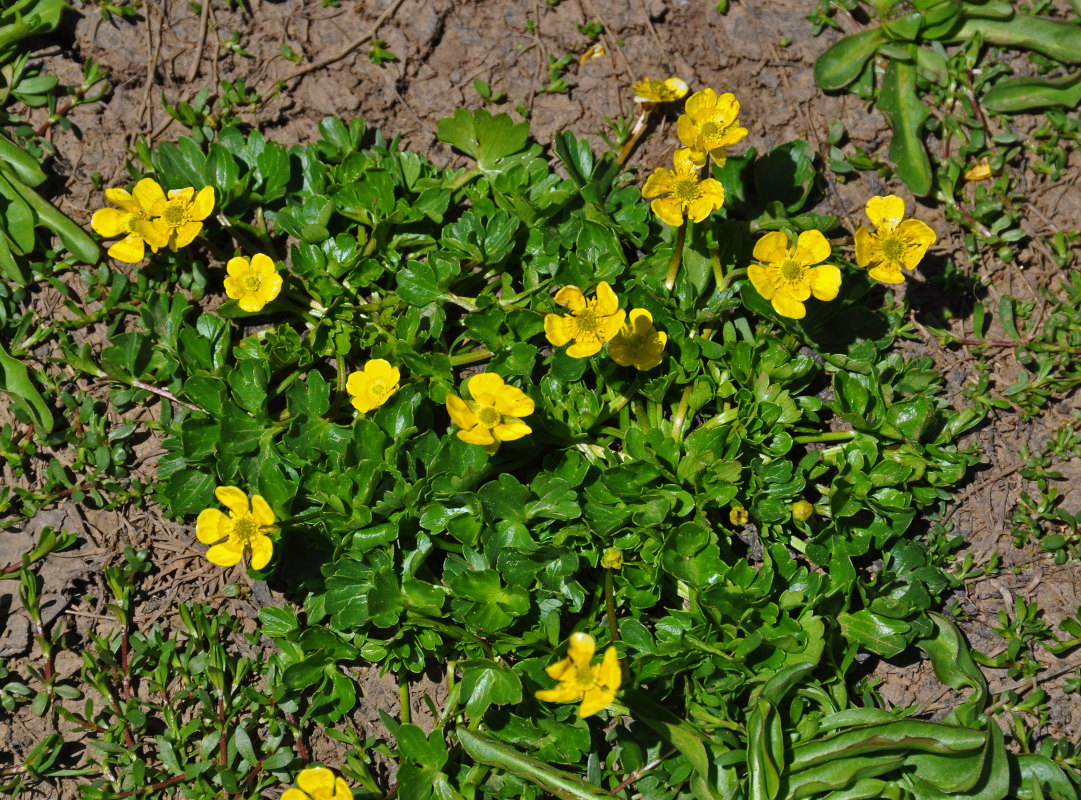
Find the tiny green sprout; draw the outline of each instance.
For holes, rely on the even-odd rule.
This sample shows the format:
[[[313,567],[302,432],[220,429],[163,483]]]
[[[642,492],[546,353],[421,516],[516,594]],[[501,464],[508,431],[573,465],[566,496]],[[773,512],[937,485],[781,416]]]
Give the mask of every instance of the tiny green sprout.
[[[369,61],[377,66],[382,66],[385,62],[397,61],[398,57],[386,47],[386,41],[381,39],[374,39],[369,50],[368,55]]]
[[[723,15],[728,13],[729,7],[729,0],[721,0],[717,4],[715,8],[716,12]]]
[[[600,23],[595,21],[577,24],[577,30],[591,41],[596,41],[604,31],[604,26]]]
[[[303,54],[298,52],[291,46],[289,42],[283,41],[280,47],[280,53],[283,58],[293,63],[299,63],[303,58]]]
[[[488,83],[478,77],[473,82],[473,86],[475,90],[485,101],[498,104],[505,99],[505,93],[501,90],[493,92]]]
[[[241,33],[238,31],[233,31],[229,38],[222,42],[222,46],[236,55],[243,57],[251,57],[250,52],[245,49],[241,43]]]

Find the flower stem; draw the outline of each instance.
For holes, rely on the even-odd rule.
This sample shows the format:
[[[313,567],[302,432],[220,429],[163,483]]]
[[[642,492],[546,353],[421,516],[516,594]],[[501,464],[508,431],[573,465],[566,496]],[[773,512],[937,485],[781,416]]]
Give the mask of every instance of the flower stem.
[[[818,434],[793,437],[793,442],[797,444],[822,443],[826,442],[847,441],[854,439],[857,434],[853,429],[848,431],[835,431]]]
[[[615,642],[620,640],[620,635],[616,620],[616,609],[614,599],[614,587],[613,570],[609,568],[605,568],[605,596],[608,625],[612,641]]]
[[[652,108],[643,108],[638,118],[637,118],[627,139],[623,145],[616,159],[617,166],[622,167],[640,138],[645,128]]]
[[[481,362],[493,357],[494,353],[487,349],[481,348],[470,352],[462,353],[449,357],[449,362],[452,367],[458,367]]]
[[[477,176],[480,173],[478,167],[474,166],[474,167],[466,171],[461,175],[445,187],[450,191],[453,192],[460,188]]]
[[[402,724],[410,724],[411,718],[410,695],[408,682],[403,671],[399,676],[400,715],[400,720]]]
[[[665,283],[666,288],[671,292],[674,288],[675,281],[681,264],[687,229],[689,222],[686,222],[679,227],[675,248],[669,268]]]
[[[690,397],[694,385],[689,385],[685,388],[676,412],[672,419],[672,438],[678,441],[682,441],[682,429],[685,425],[687,413],[689,409]]]
[[[736,279],[744,276],[747,272],[746,268],[740,268],[731,271],[727,275],[723,276],[723,281],[718,282],[718,290],[723,291],[728,288],[732,281]]]

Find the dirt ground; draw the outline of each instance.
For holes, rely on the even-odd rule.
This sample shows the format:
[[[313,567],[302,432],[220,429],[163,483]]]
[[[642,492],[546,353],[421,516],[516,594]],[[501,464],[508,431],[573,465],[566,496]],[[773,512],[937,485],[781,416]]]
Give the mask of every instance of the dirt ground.
[[[186,133],[161,107],[193,98],[201,88],[241,79],[264,100],[242,119],[284,144],[309,141],[323,116],[358,116],[439,164],[455,164],[461,158],[436,139],[436,121],[456,108],[482,105],[472,83],[478,77],[507,96],[497,110],[527,109],[533,138],[546,146],[557,132],[568,128],[602,150],[606,120],[634,115],[630,85],[641,77],[679,75],[693,87],[735,92],[742,105],[741,122],[752,131],[746,142],[761,151],[800,136],[824,153],[826,132],[834,119],[844,121],[849,143],[884,159],[890,136],[882,115],[853,96],[826,96],[813,85],[812,62],[842,34],[832,30],[812,37],[809,0],[734,0],[725,16],[712,3],[681,0],[344,0],[251,0],[248,6],[218,2],[196,9],[182,0],[143,0],[136,19],[102,19],[98,5],[88,4],[68,21],[62,40],[41,52],[47,70],[68,84],[80,82],[84,60],[92,57],[107,70],[113,88],[103,101],[73,111],[71,131],[52,129],[62,209],[84,225],[104,200],[96,186],[126,185],[125,163],[138,136],[157,143]],[[149,550],[159,571],[138,598],[134,620],[141,629],[168,618],[177,600],[222,597],[225,609],[253,620],[258,606],[281,598],[224,597],[227,583],[247,584],[242,572],[213,569],[199,554],[191,528],[162,518],[155,510],[97,512],[66,504],[40,514],[26,529],[0,536],[0,567],[21,552],[45,523],[80,534],[80,547],[50,560],[44,578],[51,607],[79,636],[109,624],[92,599],[101,596],[100,567],[115,560],[125,544]],[[1018,472],[1021,447],[1038,448],[1078,405],[1072,396],[1032,423],[1008,415],[975,433],[986,462],[963,491],[951,519],[978,561],[999,550],[1004,569],[957,594],[970,642],[991,655],[1006,645],[989,630],[1017,596],[1039,601],[1052,627],[1081,604],[1077,564],[1057,565],[1039,550],[1012,547],[1009,517],[1024,482]],[[959,231],[946,224],[941,208],[922,201],[916,213],[934,227],[940,239],[912,283],[914,322],[950,326],[964,336],[963,322],[944,322],[917,304],[921,285],[953,256],[962,271],[990,284],[983,301],[993,308],[1004,293],[1041,304],[1038,289],[1058,284],[1058,268],[1037,249],[1023,249],[1011,264],[991,258],[970,264]],[[928,667],[917,660],[876,665],[882,696],[893,705],[923,704],[925,712],[942,716],[950,699]],[[1060,689],[1081,661],[1081,651],[1057,659],[1039,650],[1034,656],[1058,676],[1041,684],[1052,694],[1050,719],[1034,733],[1076,739],[1081,726],[1081,699]],[[1025,186],[1032,211],[1025,217],[1032,233],[1077,228],[1081,191],[1070,183]],[[900,193],[912,209],[914,200],[899,183],[884,184],[871,172],[841,184],[834,181],[821,210],[841,217],[850,231],[862,223],[862,204],[871,194]],[[931,354],[955,395],[977,375],[976,359],[965,350],[946,351],[930,336],[907,344],[909,354]],[[631,155],[630,166],[648,170],[669,160],[674,114]],[[374,673],[364,683],[363,723],[375,722],[377,705],[397,714],[397,689]],[[22,714],[0,725],[0,737],[17,753],[40,739],[39,720]],[[0,642],[0,656],[26,657],[31,638],[14,613]],[[579,61],[592,42],[577,26],[590,22],[603,24],[606,56]],[[568,92],[547,93],[549,60],[574,56],[565,76]],[[1011,382],[1017,365],[1005,351],[991,364],[999,387]],[[379,67],[367,58],[373,35],[398,58]],[[138,469],[149,478],[154,475],[157,446],[149,439]],[[1002,671],[988,670],[993,692],[1016,684]],[[283,45],[304,56],[299,65],[282,57]],[[417,715],[427,713],[421,697],[430,682],[415,691]],[[1068,511],[1081,508],[1081,492],[1067,498]],[[66,659],[57,669],[74,673],[79,659]],[[1081,477],[1081,464],[1071,462],[1072,474]]]

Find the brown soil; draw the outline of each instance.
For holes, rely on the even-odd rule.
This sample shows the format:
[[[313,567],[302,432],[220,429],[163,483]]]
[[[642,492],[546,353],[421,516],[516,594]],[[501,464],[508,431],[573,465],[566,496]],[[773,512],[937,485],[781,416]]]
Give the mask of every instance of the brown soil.
[[[359,116],[440,164],[465,163],[435,136],[436,121],[458,108],[482,105],[472,83],[478,77],[507,96],[499,110],[528,109],[533,138],[546,145],[559,130],[570,129],[602,150],[606,119],[628,118],[634,111],[629,85],[643,76],[679,75],[693,86],[736,92],[751,144],[760,151],[801,136],[822,152],[830,122],[843,120],[851,143],[885,159],[889,131],[879,113],[852,96],[826,96],[813,85],[813,59],[842,34],[830,30],[815,38],[805,17],[813,4],[804,0],[734,0],[726,16],[715,12],[714,3],[667,0],[563,0],[550,9],[543,0],[342,0],[340,7],[314,0],[250,1],[250,6],[214,3],[202,15],[183,0],[146,0],[135,20],[103,19],[93,4],[71,18],[62,42],[42,52],[45,68],[64,83],[79,84],[83,63],[91,57],[107,69],[113,89],[104,101],[74,110],[69,131],[53,128],[55,191],[63,210],[84,225],[103,201],[94,176],[106,187],[127,183],[126,160],[137,137],[157,143],[186,133],[161,107],[192,99],[200,89],[242,79],[264,100],[243,119],[284,144],[310,140],[323,116]],[[144,630],[155,622],[169,623],[178,600],[220,598],[229,583],[248,585],[242,570],[225,573],[202,560],[190,528],[161,518],[156,510],[91,511],[67,503],[40,513],[25,529],[0,534],[0,569],[27,550],[43,524],[78,533],[79,547],[47,560],[42,572],[48,604],[79,641],[112,625],[102,606],[101,566],[118,561],[124,545],[149,550],[158,571],[138,595],[134,622]],[[1012,547],[1009,516],[1024,481],[1017,471],[1021,446],[1037,448],[1078,404],[1071,396],[1040,421],[1024,422],[1009,414],[979,430],[973,438],[987,456],[951,518],[979,562],[997,549],[1005,560],[1001,574],[969,585],[957,597],[972,645],[993,653],[1005,645],[990,632],[1003,608],[1012,614],[1014,596],[1039,602],[1053,626],[1080,604],[1076,564],[1057,566],[1042,551]],[[963,319],[942,323],[919,283],[942,270],[947,256],[989,285],[984,300],[991,309],[1004,293],[1043,305],[1038,289],[1057,285],[1060,272],[1038,247],[1025,247],[1010,264],[987,252],[974,264],[965,255],[961,231],[946,224],[940,208],[919,203],[919,215],[936,229],[940,240],[912,283],[914,322],[944,325],[965,336]],[[924,711],[941,714],[950,700],[929,668],[911,661],[877,665],[881,694],[892,705],[924,704]],[[1075,228],[1081,201],[1075,181],[1027,186],[1029,231],[1037,235]],[[1081,652],[1059,659],[1039,650],[1034,656],[1059,677],[1043,685],[1051,692],[1050,719],[1034,733],[1078,738],[1081,700],[1060,690]],[[872,194],[900,193],[912,208],[915,202],[899,183],[885,184],[872,172],[842,183],[833,180],[822,211],[841,216],[850,232],[861,222],[863,201]],[[955,395],[978,375],[976,359],[965,350],[946,351],[929,334],[907,345],[910,354],[931,354]],[[11,750],[15,764],[42,737],[42,723],[23,707],[13,720],[0,715],[0,751]],[[0,657],[33,663],[41,656],[17,610],[0,638]],[[373,671],[364,681],[363,725],[375,725],[377,706],[397,715],[397,688]],[[653,167],[670,157],[672,117],[634,152],[630,166]],[[592,20],[603,24],[606,56],[577,62],[591,43],[576,27]],[[549,58],[576,56],[565,76],[570,91],[547,93]],[[159,447],[150,434],[140,447],[139,472],[152,479]],[[991,362],[998,387],[1009,384],[1018,367],[1006,351]],[[253,621],[260,602],[244,592],[223,607]],[[398,59],[379,67],[367,57],[372,32]],[[415,685],[415,714],[427,714],[422,695],[441,690],[437,680]],[[20,605],[11,581],[0,583],[0,610]],[[1003,671],[988,670],[994,691],[1014,686]],[[73,797],[70,786],[45,787],[41,797]],[[332,761],[334,741],[316,743],[316,754]],[[281,57],[285,43],[304,58],[299,66]],[[35,301],[41,308],[58,307],[45,290]],[[57,668],[74,673],[79,661],[66,658]],[[81,384],[104,398],[108,387]],[[243,53],[225,46],[233,35]],[[42,113],[26,112],[36,124]]]

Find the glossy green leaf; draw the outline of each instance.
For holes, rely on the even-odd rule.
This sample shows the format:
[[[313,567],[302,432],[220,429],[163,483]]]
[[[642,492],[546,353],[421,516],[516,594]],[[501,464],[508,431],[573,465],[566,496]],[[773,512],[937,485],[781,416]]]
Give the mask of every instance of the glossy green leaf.
[[[838,91],[853,82],[857,78],[867,62],[874,54],[879,46],[886,38],[881,28],[873,27],[845,37],[833,45],[814,62],[814,78],[817,86],[826,91]]]
[[[884,76],[877,105],[887,117],[893,131],[888,157],[894,163],[898,175],[915,195],[924,196],[930,192],[932,179],[930,162],[922,140],[923,125],[930,113],[929,109],[920,99],[916,91],[917,66],[891,59]]]

